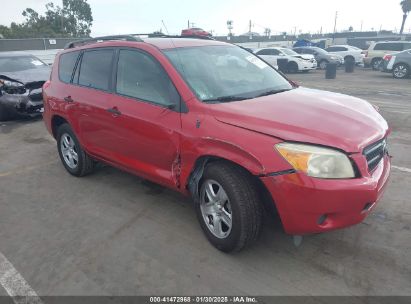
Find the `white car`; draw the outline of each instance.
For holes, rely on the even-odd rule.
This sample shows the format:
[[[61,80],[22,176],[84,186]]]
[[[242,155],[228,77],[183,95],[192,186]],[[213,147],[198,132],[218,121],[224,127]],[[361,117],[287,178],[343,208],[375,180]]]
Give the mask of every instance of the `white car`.
[[[269,47],[267,48],[262,48],[254,50],[254,53],[272,65],[278,66],[277,60],[281,58],[288,59],[287,70],[290,73],[295,73],[299,71],[304,71],[304,72],[317,69],[317,62],[313,55],[303,54],[299,54],[294,51],[290,49],[278,47]]]
[[[345,62],[348,60],[354,60],[356,64],[363,64],[363,60],[365,56],[363,53],[364,51],[361,49],[353,46],[347,45],[335,45],[327,48],[325,50],[332,54],[339,55],[343,57]]]

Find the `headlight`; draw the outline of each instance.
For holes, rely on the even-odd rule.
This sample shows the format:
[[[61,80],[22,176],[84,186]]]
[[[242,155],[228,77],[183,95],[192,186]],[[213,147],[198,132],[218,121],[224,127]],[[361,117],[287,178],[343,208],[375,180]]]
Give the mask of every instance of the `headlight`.
[[[6,93],[11,94],[24,94],[26,91],[25,86],[21,83],[12,81],[4,80],[0,80],[0,88],[2,88]]]
[[[339,151],[312,145],[289,143],[280,143],[275,146],[279,153],[297,170],[305,172],[308,176],[320,178],[340,179],[345,178],[354,178],[355,175],[353,167],[347,155]]]

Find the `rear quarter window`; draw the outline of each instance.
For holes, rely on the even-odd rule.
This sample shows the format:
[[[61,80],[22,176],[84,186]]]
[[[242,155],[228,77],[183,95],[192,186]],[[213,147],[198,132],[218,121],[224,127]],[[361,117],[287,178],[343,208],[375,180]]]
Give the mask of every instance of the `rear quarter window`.
[[[75,52],[66,53],[61,55],[60,57],[59,66],[59,78],[62,82],[66,83],[70,83],[77,60],[80,53],[79,51],[75,51]]]

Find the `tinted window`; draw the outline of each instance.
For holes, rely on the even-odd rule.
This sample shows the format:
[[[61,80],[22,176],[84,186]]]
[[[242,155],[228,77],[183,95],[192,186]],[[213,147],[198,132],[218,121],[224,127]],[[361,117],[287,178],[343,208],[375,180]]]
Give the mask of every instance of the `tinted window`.
[[[37,58],[33,56],[27,55],[29,56],[20,56],[0,57],[0,72],[16,72],[33,69],[42,68],[46,67],[47,65]]]
[[[179,96],[174,86],[166,73],[159,63],[150,56],[141,52],[130,50],[121,50],[119,56],[117,74],[116,92],[120,94],[155,103],[162,105],[167,105],[176,104]]]
[[[330,47],[326,49],[326,51],[331,52],[340,52],[349,50],[345,47]]]
[[[70,83],[75,65],[79,54],[79,51],[75,51],[77,52],[72,52],[63,54],[60,56],[59,67],[59,77],[61,81],[66,83]]]
[[[260,55],[270,55],[270,53],[269,49],[263,49],[259,51],[255,54]]]
[[[108,90],[110,82],[111,76],[111,67],[113,54],[113,50],[101,49],[103,50],[94,50],[85,52],[82,59],[79,78],[78,83],[81,85],[93,88],[104,90]]]
[[[375,45],[374,50],[380,50],[397,51],[402,51],[403,49],[403,44],[399,43],[379,43]]]

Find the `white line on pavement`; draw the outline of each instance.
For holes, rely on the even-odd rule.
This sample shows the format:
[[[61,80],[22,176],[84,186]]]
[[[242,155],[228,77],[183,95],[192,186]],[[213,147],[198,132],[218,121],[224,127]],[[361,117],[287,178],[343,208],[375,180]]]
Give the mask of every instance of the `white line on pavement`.
[[[393,168],[404,172],[411,173],[411,169],[403,167],[393,166],[391,167]]]
[[[5,256],[0,252],[0,285],[5,289],[8,294],[13,300],[15,304],[43,304],[43,302],[40,298]]]

